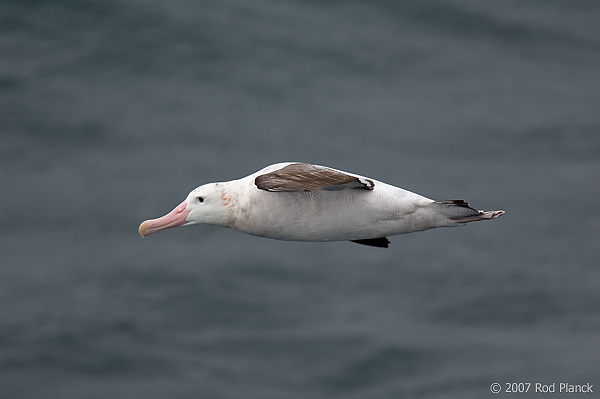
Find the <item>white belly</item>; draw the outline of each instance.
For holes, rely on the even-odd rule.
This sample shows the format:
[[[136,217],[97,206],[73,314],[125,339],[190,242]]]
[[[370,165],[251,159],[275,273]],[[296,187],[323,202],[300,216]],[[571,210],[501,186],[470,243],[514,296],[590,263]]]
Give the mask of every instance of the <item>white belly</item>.
[[[434,201],[414,193],[376,181],[376,186],[374,190],[357,189],[332,191],[320,190],[313,192],[269,192],[250,187],[247,203],[238,203],[237,209],[232,228],[249,234],[283,240],[316,241],[352,240],[381,237],[423,230],[439,226],[439,215],[433,214],[427,206]]]

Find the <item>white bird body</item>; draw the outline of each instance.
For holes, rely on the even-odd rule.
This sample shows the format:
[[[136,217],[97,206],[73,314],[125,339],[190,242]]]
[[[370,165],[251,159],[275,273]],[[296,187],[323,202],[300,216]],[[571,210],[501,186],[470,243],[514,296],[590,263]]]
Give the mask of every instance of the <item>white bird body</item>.
[[[248,234],[282,240],[305,241],[332,241],[349,240],[368,245],[387,247],[387,236],[407,233],[439,227],[460,225],[471,221],[491,219],[501,216],[503,211],[484,212],[470,208],[466,202],[458,200],[438,202],[406,190],[367,177],[317,165],[287,162],[268,166],[261,170],[246,177],[234,181],[205,184],[191,191],[185,201],[164,217],[144,222],[140,227],[140,234],[144,236],[169,227],[205,223],[231,228]]]
[[[289,164],[278,164],[266,168],[245,178],[235,181],[236,187],[243,187],[244,195],[238,197],[238,206],[234,207],[232,214],[232,228],[249,234],[286,240],[305,241],[323,241],[352,240],[381,237],[421,230],[437,226],[442,220],[433,213],[424,211],[427,205],[434,201],[400,188],[373,180],[374,190],[352,189],[281,192],[274,193],[256,188],[254,181],[257,176],[282,168]]]

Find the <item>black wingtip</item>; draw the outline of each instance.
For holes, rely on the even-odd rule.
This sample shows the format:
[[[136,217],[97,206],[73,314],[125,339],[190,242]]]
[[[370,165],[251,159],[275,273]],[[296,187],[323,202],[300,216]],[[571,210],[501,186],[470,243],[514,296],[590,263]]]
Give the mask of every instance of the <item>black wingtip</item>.
[[[381,238],[367,239],[351,240],[351,243],[352,242],[364,245],[377,247],[382,248],[388,248],[390,241],[386,238],[388,237],[379,237]]]
[[[458,206],[472,209],[469,203],[463,200],[444,200],[440,201],[435,201],[435,203],[441,204]]]

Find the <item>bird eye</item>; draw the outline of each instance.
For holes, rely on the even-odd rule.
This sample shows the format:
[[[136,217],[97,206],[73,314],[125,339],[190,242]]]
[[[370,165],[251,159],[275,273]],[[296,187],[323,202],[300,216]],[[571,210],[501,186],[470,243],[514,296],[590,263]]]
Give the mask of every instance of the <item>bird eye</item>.
[[[204,198],[202,197],[197,197],[197,199],[201,204],[204,200]]]

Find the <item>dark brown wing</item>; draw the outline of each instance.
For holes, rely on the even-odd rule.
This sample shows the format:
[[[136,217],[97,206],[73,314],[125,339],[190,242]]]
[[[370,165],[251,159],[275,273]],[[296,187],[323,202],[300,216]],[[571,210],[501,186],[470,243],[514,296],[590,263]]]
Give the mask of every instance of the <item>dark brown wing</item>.
[[[312,192],[320,189],[329,190],[334,190],[355,188],[371,190],[374,188],[374,182],[368,179],[360,178],[325,167],[303,163],[295,163],[286,166],[276,171],[260,175],[255,180],[255,185],[260,189],[275,192]]]

